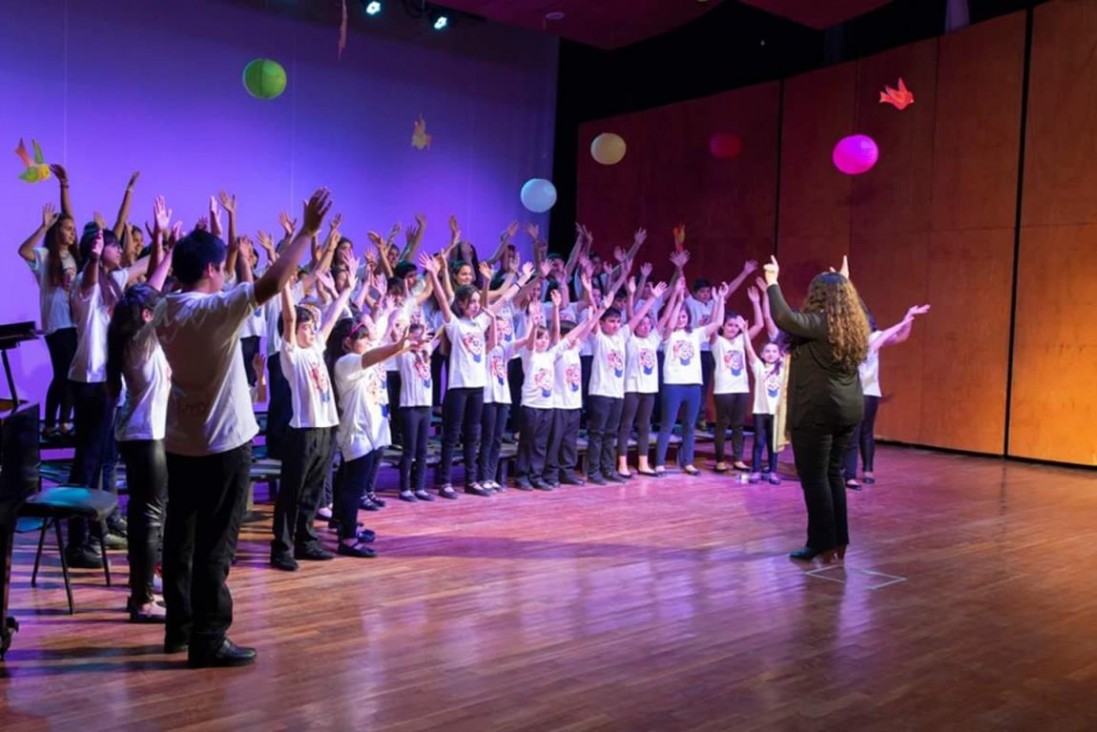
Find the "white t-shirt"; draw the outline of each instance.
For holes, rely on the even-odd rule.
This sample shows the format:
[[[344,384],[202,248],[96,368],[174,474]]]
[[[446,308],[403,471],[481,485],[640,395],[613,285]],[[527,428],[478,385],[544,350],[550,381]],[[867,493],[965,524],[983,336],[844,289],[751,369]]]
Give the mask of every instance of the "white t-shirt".
[[[241,333],[241,338],[245,337],[262,336],[266,330],[265,325],[264,307],[258,307],[253,312],[251,317],[246,319]],[[272,300],[278,300],[281,298],[272,298]]]
[[[746,335],[741,333],[734,338],[729,340],[718,334],[712,347],[715,364],[714,381],[714,394],[726,394],[749,393],[749,385],[747,364],[743,339]]]
[[[443,328],[451,343],[448,372],[448,388],[483,388],[487,381],[485,333],[490,323],[491,314],[482,312],[473,320],[454,316]]]
[[[568,410],[582,409],[581,374],[580,349],[576,346],[569,348],[562,346],[559,355],[554,365],[555,386],[553,391],[554,401],[553,407],[557,409]]]
[[[691,296],[686,301],[686,305],[689,309],[691,314],[691,328],[694,330],[702,329],[711,323],[714,312],[715,299],[711,299],[707,302],[703,302]],[[700,350],[705,351],[710,351],[710,344],[707,340],[703,340],[700,345]]]
[[[754,363],[753,369],[755,381],[755,394],[753,414],[775,414],[780,401],[785,364],[781,361],[771,365],[765,363],[758,359]]]
[[[401,379],[400,407],[430,407],[432,403],[433,387],[431,367],[431,349],[424,348],[420,353],[406,352],[396,357],[397,364]]]
[[[484,404],[512,404],[508,374],[508,364],[514,353],[514,345],[496,345],[487,355],[487,374],[483,400]]]
[[[48,255],[48,249],[44,247],[34,248],[34,262],[28,262],[31,271],[35,273],[39,285],[41,322],[42,330],[48,335],[60,329],[74,327],[70,303],[70,295],[71,287],[77,273],[76,263],[68,249],[63,249],[60,254],[65,285],[55,286],[50,282]]]
[[[261,305],[264,334],[267,340],[266,345],[266,351],[268,358],[272,357],[280,351],[282,342],[282,332],[279,328],[279,322],[282,312],[282,296],[276,296]],[[303,296],[303,287],[300,282],[291,287],[291,298],[296,304]]]
[[[663,380],[665,384],[677,384],[681,385],[702,384],[702,378],[700,358],[700,347],[704,334],[702,328],[694,328],[688,332],[684,329],[674,330],[665,342],[665,354],[663,366]]]
[[[201,456],[222,453],[247,444],[258,432],[245,371],[239,338],[244,322],[256,307],[254,288],[251,283],[244,283],[229,291],[213,294],[186,292],[169,294],[158,304],[155,322],[157,334],[172,371],[165,440],[166,452],[189,456]]]
[[[111,314],[104,303],[102,285],[97,282],[96,286],[86,295],[80,291],[81,273],[73,283],[71,290],[71,301],[72,315],[78,331],[78,341],[77,348],[69,369],[69,379],[83,383],[102,383],[106,382],[107,335]],[[128,278],[126,270],[117,268],[110,276],[124,289]]]
[[[289,426],[298,429],[335,427],[338,423],[336,404],[324,359],[323,344],[317,339],[310,348],[303,348],[284,339],[279,354],[282,371],[289,384],[291,392],[292,417]]]
[[[592,333],[589,338],[593,357],[588,395],[615,398],[624,398],[625,382],[624,378],[626,362],[625,346],[630,330],[623,324],[613,336],[608,336],[599,330]]]
[[[140,329],[126,350],[123,368],[125,391],[124,399],[115,424],[115,437],[116,441],[163,440],[165,433],[168,401],[171,387],[170,379],[171,373],[167,360],[156,336],[155,330],[151,323]]]
[[[555,407],[554,395],[556,382],[555,364],[563,347],[560,343],[542,352],[536,352],[528,348],[522,349],[521,355],[524,372],[524,378],[521,395],[522,406],[540,409],[551,409]]]
[[[626,360],[625,391],[643,394],[651,394],[659,392],[658,383],[659,376],[657,354],[661,339],[656,331],[652,330],[647,337],[642,338],[634,334],[629,337],[626,343]]]
[[[341,357],[335,364],[335,383],[342,411],[337,434],[337,443],[345,461],[354,460],[391,444],[391,435],[387,404],[381,398],[384,388],[385,371],[382,365],[375,364],[363,370],[361,355],[351,353]]]
[[[501,308],[496,317],[496,338],[499,344],[506,346],[512,346],[515,342],[517,338],[517,334],[516,330],[517,320],[514,308],[508,303]],[[521,355],[511,349],[511,358],[516,358]]]
[[[864,396],[882,397],[881,387],[879,377],[879,350],[870,349],[869,353],[865,361],[859,365],[859,374]],[[876,330],[871,333],[869,339],[870,347],[884,335],[882,331]]]

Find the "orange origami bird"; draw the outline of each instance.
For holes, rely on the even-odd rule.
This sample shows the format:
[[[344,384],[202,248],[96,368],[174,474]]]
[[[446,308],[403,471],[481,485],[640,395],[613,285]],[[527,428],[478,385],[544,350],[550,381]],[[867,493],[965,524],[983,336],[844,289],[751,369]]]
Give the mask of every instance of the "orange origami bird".
[[[685,224],[681,224],[673,228],[673,232],[675,248],[675,251],[682,252],[686,236]]]
[[[18,177],[26,182],[33,183],[44,181],[50,177],[49,165],[45,163],[41,149],[38,143],[32,139],[34,154],[33,161],[28,152],[24,142],[21,138],[15,151],[25,166],[25,170]]]
[[[420,150],[430,149],[432,136],[426,132],[426,124],[424,119],[421,114],[414,124],[411,142],[412,146]]]
[[[889,86],[885,85],[885,89],[880,95],[880,103],[892,104],[896,109],[901,110],[914,103],[914,96],[906,87],[902,77],[898,82],[898,89],[894,89]]]

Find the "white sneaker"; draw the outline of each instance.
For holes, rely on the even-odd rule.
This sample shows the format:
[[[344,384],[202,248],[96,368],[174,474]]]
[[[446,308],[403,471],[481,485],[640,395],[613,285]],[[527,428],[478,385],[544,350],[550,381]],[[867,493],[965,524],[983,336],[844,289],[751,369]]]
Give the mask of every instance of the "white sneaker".
[[[318,517],[325,520],[331,520],[333,515],[332,510],[332,506],[328,505],[329,506],[324,506],[318,509],[317,514]]]

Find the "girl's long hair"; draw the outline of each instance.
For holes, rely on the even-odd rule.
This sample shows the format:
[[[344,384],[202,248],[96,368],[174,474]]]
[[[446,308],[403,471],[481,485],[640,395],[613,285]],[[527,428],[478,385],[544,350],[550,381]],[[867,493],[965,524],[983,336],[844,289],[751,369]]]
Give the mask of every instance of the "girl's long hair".
[[[137,334],[146,324],[143,315],[144,310],[154,311],[161,294],[149,285],[139,284],[129,287],[116,304],[108,327],[107,338],[107,384],[113,398],[117,399],[122,390],[123,373],[127,353]]]
[[[330,383],[338,411],[340,402],[340,397],[335,376],[335,363],[347,352],[344,346],[344,341],[351,336],[357,321],[351,318],[341,318],[333,327],[325,344],[324,359],[328,370]]]
[[[119,303],[123,296],[122,288],[106,268],[101,258],[98,263],[99,271],[98,283],[101,291],[104,305],[108,310],[112,310]],[[85,229],[79,245],[80,259],[86,259],[89,255],[93,243],[99,228],[89,224]],[[104,248],[108,246],[121,246],[113,230],[102,229]]]
[[[859,364],[864,361],[868,354],[869,326],[860,297],[852,283],[839,273],[824,273],[815,277],[810,284],[808,294],[801,309],[805,312],[824,314],[827,323],[828,337],[834,359],[846,372],[856,372]]]
[[[66,221],[72,221],[71,217],[62,214],[48,229],[45,236],[45,244],[47,251],[47,260],[48,280],[52,287],[64,287],[64,270],[62,256],[62,250],[66,248],[61,242],[61,226]],[[76,270],[80,271],[81,263],[79,248],[75,245],[67,247],[70,254],[75,262]]]

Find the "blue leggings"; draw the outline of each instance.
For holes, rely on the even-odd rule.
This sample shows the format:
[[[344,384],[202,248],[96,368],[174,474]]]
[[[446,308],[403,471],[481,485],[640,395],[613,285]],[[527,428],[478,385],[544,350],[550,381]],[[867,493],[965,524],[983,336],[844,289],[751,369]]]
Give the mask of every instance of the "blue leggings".
[[[701,403],[701,384],[664,384],[661,393],[661,411],[660,428],[656,448],[655,467],[665,467],[667,451],[671,434],[680,409],[685,406],[682,435],[682,442],[677,461],[682,467],[692,465],[694,460],[694,431]]]

